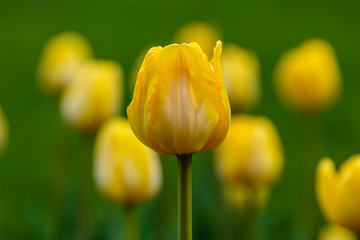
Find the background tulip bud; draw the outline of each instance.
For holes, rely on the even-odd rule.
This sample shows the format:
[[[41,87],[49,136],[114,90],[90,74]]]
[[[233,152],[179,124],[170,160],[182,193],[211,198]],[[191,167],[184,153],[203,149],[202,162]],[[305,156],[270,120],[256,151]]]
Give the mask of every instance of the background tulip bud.
[[[276,129],[270,120],[264,117],[256,117],[245,115],[238,115],[233,117],[228,133],[223,143],[215,150],[216,165],[216,169],[221,180],[226,184],[234,184],[238,183],[250,186],[268,186],[274,183],[279,177],[282,171],[283,165],[283,149]]]
[[[122,101],[123,77],[123,73],[120,65],[113,61],[95,60],[83,65],[73,76],[68,86],[64,91],[61,101],[61,111],[63,117],[67,123],[83,131],[94,131],[108,118],[118,113]]]
[[[333,104],[338,97],[341,89],[341,79],[340,72],[335,53],[330,44],[320,39],[312,39],[306,41],[298,47],[285,53],[281,58],[275,70],[275,85],[281,99],[287,104],[294,108],[303,112],[310,113],[322,111],[326,109]]]
[[[162,183],[162,176],[161,165],[157,154],[140,142],[133,133],[127,120],[123,118],[114,118],[107,121],[101,128],[97,136],[96,140],[94,156],[94,174],[95,182],[99,191],[111,200],[121,204],[130,205],[146,201],[152,198],[158,193]]]
[[[2,153],[6,145],[8,138],[8,125],[7,120],[3,112],[1,105],[0,106],[0,153]]]
[[[326,218],[331,222],[339,224],[356,232],[360,233],[360,154],[351,157],[344,163],[342,165],[338,173],[336,172],[334,164],[331,159],[327,158],[322,159],[318,165],[316,177],[316,191],[319,204]]]
[[[175,35],[174,41],[178,43],[184,43],[195,42],[200,45],[201,49],[207,54],[207,56],[211,57],[213,53],[213,49],[217,41],[222,38],[220,32],[212,26],[206,23],[202,22],[193,22],[185,25],[181,27]]]
[[[357,239],[354,233],[345,228],[335,224],[331,224],[324,227],[319,232],[317,240],[357,240]]]
[[[86,39],[81,35],[75,32],[65,32],[52,37],[45,46],[42,54],[39,69],[39,78],[41,86],[48,92],[55,94],[57,94],[62,91],[72,77],[76,70],[86,61],[92,57],[92,51],[90,46]]]
[[[248,110],[254,107],[258,103],[260,96],[259,64],[256,55],[252,52],[244,49],[234,44],[224,45],[224,48],[221,60],[222,67],[224,78],[225,83],[232,111],[233,110]]]
[[[221,42],[219,41],[214,51],[214,58],[210,63],[197,43],[186,44],[174,44],[164,47],[152,48],[146,56],[139,72],[132,101],[127,110],[130,124],[136,136],[145,144],[161,154],[185,154],[214,149],[223,141],[228,128],[230,113],[230,108],[220,66]]]

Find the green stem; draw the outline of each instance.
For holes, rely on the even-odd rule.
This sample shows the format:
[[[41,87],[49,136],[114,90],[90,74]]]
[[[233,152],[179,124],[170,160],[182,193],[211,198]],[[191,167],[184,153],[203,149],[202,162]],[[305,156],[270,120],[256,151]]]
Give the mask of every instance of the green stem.
[[[184,155],[177,155],[178,163],[178,240],[192,240],[192,210],[191,183],[192,161],[192,154],[186,154]]]
[[[92,188],[91,183],[92,183],[91,160],[92,138],[92,136],[80,136],[81,145],[80,152],[81,156],[80,156],[78,169],[76,174],[78,174],[80,178],[80,198],[78,204],[79,204],[78,211],[78,231],[76,239],[91,239],[92,212]]]
[[[317,230],[322,225],[321,216],[318,206],[315,194],[314,181],[315,183],[315,173],[316,167],[318,162],[322,156],[323,148],[324,144],[322,124],[322,120],[321,116],[308,116],[305,120],[304,138],[305,142],[304,159],[301,165],[302,167],[301,176],[303,180],[302,185],[300,190],[301,198],[304,202],[300,208],[299,206],[300,215],[301,219],[298,224],[307,235],[311,238],[315,238]]]
[[[258,198],[259,190],[254,186],[248,186],[248,190],[249,197],[241,208],[232,207],[227,210],[230,211],[231,221],[233,224],[231,225],[233,234],[232,239],[256,240],[260,239],[258,225],[259,215],[261,206],[259,204]]]
[[[250,205],[244,215],[245,219],[245,230],[246,238],[244,239],[251,240],[255,240],[259,239],[257,225],[258,224],[257,220],[257,211],[256,206],[252,205]]]
[[[125,209],[124,213],[125,215],[126,235],[126,240],[138,240],[139,238],[139,227],[137,214],[137,210],[136,206],[130,205],[132,206],[126,206]]]

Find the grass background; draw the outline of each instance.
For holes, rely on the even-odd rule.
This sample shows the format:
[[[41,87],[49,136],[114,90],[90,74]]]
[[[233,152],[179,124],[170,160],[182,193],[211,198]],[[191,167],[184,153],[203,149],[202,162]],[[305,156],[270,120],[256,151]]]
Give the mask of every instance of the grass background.
[[[123,65],[127,82],[137,56],[145,46],[170,44],[175,30],[189,21],[207,21],[221,28],[224,42],[232,42],[251,49],[257,53],[261,62],[262,102],[253,113],[267,116],[277,125],[285,149],[286,161],[283,177],[274,188],[267,206],[259,220],[258,231],[262,239],[314,239],[316,233],[324,221],[315,202],[313,180],[316,163],[323,156],[332,157],[338,165],[351,155],[359,152],[360,140],[360,80],[359,58],[360,54],[360,2],[355,0],[285,1],[179,1],[111,0],[95,1],[91,0],[37,1],[24,0],[10,1],[0,0],[0,101],[10,124],[10,140],[7,150],[0,158],[0,239],[72,239],[80,223],[76,221],[77,207],[82,189],[79,183],[78,173],[85,169],[86,161],[91,162],[92,142],[65,126],[60,117],[57,102],[42,93],[36,83],[36,72],[42,48],[47,40],[56,33],[71,30],[80,31],[92,45],[96,57],[117,60]],[[305,117],[283,107],[276,97],[272,83],[272,73],[277,60],[286,49],[294,47],[308,37],[319,37],[328,40],[336,50],[343,78],[343,93],[338,104],[321,116]],[[193,176],[193,217],[194,239],[240,239],[228,232],[233,220],[224,207],[217,180],[214,174],[210,151],[194,155]],[[164,186],[159,198],[141,207],[142,239],[176,239],[176,159],[171,156],[163,156]],[[121,208],[102,199],[92,190],[92,214],[91,239],[121,239],[124,226]],[[129,104],[131,95],[128,91],[125,105]],[[93,184],[88,176],[90,189]]]

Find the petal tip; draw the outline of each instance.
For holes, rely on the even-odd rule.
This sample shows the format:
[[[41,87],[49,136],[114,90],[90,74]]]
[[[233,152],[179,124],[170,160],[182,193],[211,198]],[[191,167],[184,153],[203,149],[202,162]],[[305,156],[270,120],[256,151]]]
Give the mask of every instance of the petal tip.
[[[222,51],[222,43],[219,39],[216,43],[216,45],[214,49],[213,61],[218,61],[216,60],[220,61],[220,59]]]
[[[318,173],[328,172],[329,171],[335,171],[335,165],[332,159],[328,157],[323,157],[320,161],[318,165],[318,168],[317,169]]]

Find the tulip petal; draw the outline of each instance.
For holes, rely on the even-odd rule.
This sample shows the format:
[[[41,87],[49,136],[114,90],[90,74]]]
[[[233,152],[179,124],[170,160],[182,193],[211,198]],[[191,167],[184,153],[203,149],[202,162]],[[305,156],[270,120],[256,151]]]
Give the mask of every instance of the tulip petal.
[[[331,221],[336,222],[338,216],[337,207],[339,195],[338,178],[336,174],[335,166],[332,160],[328,158],[323,158],[320,162],[317,168],[316,179],[316,189],[317,197],[319,204],[323,211],[326,217]]]
[[[8,139],[8,123],[4,113],[0,104],[0,154],[5,149]]]
[[[360,233],[360,155],[354,155],[343,164],[339,172],[340,176],[340,184],[339,191],[340,189],[338,208],[339,206],[339,215],[338,222],[343,225]]]

